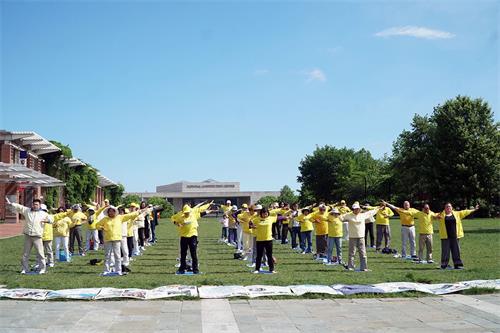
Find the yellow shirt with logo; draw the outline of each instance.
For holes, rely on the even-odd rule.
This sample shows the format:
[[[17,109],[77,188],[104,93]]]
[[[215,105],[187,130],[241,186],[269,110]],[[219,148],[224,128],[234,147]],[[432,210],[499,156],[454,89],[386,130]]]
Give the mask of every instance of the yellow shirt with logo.
[[[70,217],[67,216],[60,219],[55,220],[53,224],[53,235],[56,237],[69,237],[69,230],[71,226],[72,228],[72,221]]]
[[[327,235],[328,233],[328,217],[329,213],[325,210],[326,211],[322,213],[318,210],[317,212],[312,213],[311,219],[310,219],[313,224],[316,236]]]
[[[197,212],[191,212],[188,217],[185,217],[183,213],[178,219],[177,217],[177,223],[179,227],[179,236],[188,238],[194,236],[198,236],[198,216],[200,215],[195,213]]]
[[[257,214],[254,212],[253,214],[248,211],[243,211],[245,212],[239,213],[237,217],[240,222],[242,226],[242,231],[247,234],[253,234],[253,229],[251,229],[249,228],[249,224],[252,219],[256,217]]]

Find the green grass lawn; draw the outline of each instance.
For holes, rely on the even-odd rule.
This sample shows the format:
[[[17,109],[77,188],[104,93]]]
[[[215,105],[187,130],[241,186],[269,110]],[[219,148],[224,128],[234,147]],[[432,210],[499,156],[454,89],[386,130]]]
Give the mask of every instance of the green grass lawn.
[[[461,271],[448,270],[444,271],[437,269],[440,256],[440,242],[436,229],[434,237],[434,254],[435,264],[421,265],[397,259],[391,256],[375,253],[373,249],[368,249],[368,266],[373,271],[363,273],[346,271],[337,266],[325,266],[313,260],[310,255],[301,255],[292,251],[288,245],[275,244],[273,249],[278,262],[276,269],[279,274],[269,275],[253,275],[245,262],[233,259],[233,249],[226,245],[216,243],[220,232],[220,224],[214,219],[207,218],[200,221],[199,238],[199,249],[200,269],[204,274],[197,276],[178,276],[174,274],[176,261],[178,254],[178,238],[176,228],[166,219],[161,220],[157,230],[159,241],[157,245],[148,247],[144,255],[136,258],[131,265],[132,273],[122,277],[101,277],[102,266],[91,266],[87,263],[93,258],[103,258],[102,250],[84,257],[75,257],[71,263],[56,263],[56,267],[49,269],[47,274],[38,276],[19,275],[23,240],[22,236],[0,241],[2,255],[0,261],[0,283],[10,288],[16,287],[54,289],[97,287],[138,288],[152,288],[164,285],[176,284],[201,285],[248,285],[257,284],[280,285],[303,284],[370,284],[384,282],[405,281],[431,283],[453,282],[478,279],[500,279],[500,219],[468,219],[464,221],[465,237],[461,242],[462,256],[466,269]],[[391,220],[393,242],[392,246],[400,250],[400,233],[399,220]],[[345,260],[347,255],[346,243],[343,252]]]

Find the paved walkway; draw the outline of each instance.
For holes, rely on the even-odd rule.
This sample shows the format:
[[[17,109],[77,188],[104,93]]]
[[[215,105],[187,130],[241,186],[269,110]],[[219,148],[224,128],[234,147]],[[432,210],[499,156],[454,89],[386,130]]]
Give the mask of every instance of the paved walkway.
[[[23,223],[1,223],[0,226],[0,239],[3,239],[12,237],[17,236],[22,234],[23,227]]]
[[[407,333],[418,332],[426,333],[439,332],[500,332],[500,294],[471,296],[453,295],[438,297],[407,298],[303,300],[226,300],[174,301],[126,301],[58,302],[15,301],[8,300],[0,301],[0,332],[122,332],[288,332],[371,332],[403,332]]]

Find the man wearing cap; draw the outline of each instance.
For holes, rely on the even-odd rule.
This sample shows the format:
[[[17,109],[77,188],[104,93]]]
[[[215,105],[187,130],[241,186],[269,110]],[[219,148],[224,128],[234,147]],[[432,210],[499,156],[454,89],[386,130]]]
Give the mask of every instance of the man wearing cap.
[[[360,271],[368,271],[367,262],[367,257],[365,243],[365,220],[376,215],[378,211],[378,209],[367,211],[362,213],[359,202],[354,202],[351,213],[340,215],[340,219],[345,222],[348,221],[349,238],[348,270],[354,270],[354,257],[356,253],[356,248],[359,252],[360,262]]]
[[[122,242],[122,225],[129,220],[137,218],[141,214],[146,214],[149,212],[147,208],[142,210],[122,215],[118,215],[118,208],[110,205],[103,211],[104,217],[98,221],[96,227],[104,231],[105,261],[105,269],[103,274],[107,275],[111,273],[111,264],[114,258],[114,267],[116,275],[122,275],[121,240]]]
[[[25,225],[23,229],[24,239],[24,246],[22,260],[21,262],[22,268],[21,274],[25,274],[30,271],[29,264],[29,258],[31,250],[34,246],[37,258],[38,274],[44,274],[46,270],[46,265],[42,239],[43,229],[44,223],[51,223],[49,219],[48,213],[41,209],[41,199],[34,199],[31,208],[15,203],[11,203],[7,196],[6,199],[7,205],[11,206],[16,212],[24,216],[25,221]]]
[[[340,214],[346,214],[351,212],[351,210],[347,205],[345,200],[341,200],[340,203],[340,205],[336,208],[339,210]],[[343,232],[344,240],[347,241],[349,240],[349,233],[348,222],[343,221]]]

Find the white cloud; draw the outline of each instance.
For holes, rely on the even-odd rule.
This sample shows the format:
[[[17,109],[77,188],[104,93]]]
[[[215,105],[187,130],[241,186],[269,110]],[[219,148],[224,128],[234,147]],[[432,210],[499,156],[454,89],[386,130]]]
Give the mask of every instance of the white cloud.
[[[321,70],[317,68],[314,69],[301,72],[306,76],[306,82],[309,83],[314,81],[325,82],[327,79],[325,73]]]
[[[268,75],[270,72],[270,70],[266,69],[257,69],[252,73],[256,76],[261,76]]]
[[[375,36],[380,37],[405,36],[409,36],[417,38],[432,39],[447,39],[455,37],[454,34],[446,31],[436,30],[424,27],[412,26],[402,26],[400,27],[392,27],[388,29],[375,33]]]

